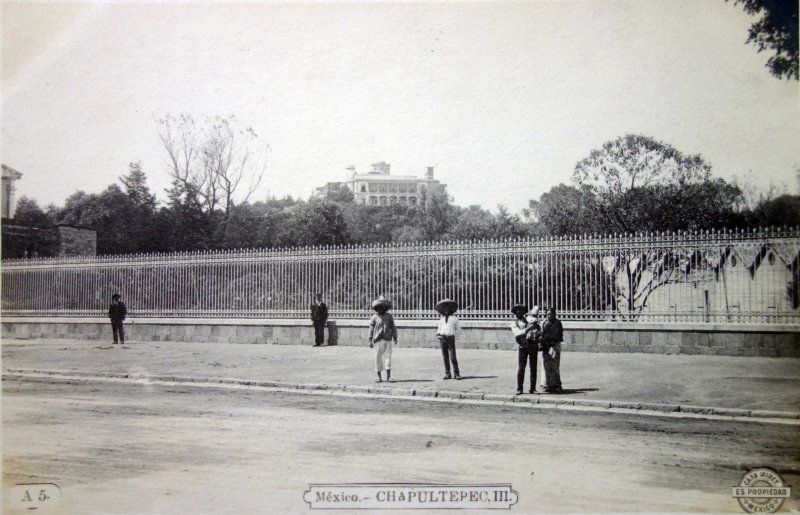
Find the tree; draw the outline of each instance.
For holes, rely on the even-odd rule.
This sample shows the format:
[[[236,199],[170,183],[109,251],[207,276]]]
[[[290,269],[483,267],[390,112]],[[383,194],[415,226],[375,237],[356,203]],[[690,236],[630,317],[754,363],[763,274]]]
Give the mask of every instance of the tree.
[[[539,200],[530,200],[529,208],[539,225],[544,228],[544,234],[552,236],[584,234],[590,234],[604,232],[596,215],[597,209],[594,195],[588,187],[580,188],[559,184],[540,196]]]
[[[458,213],[454,222],[450,227],[445,237],[448,239],[463,240],[500,239],[513,239],[531,235],[530,228],[516,215],[511,215],[505,206],[499,205],[497,215],[482,209],[476,204],[466,209],[456,208]]]
[[[495,229],[495,217],[488,211],[483,209],[478,205],[472,205],[460,213],[455,222],[450,228],[448,232],[448,238],[456,240],[479,240],[496,238]]]
[[[772,75],[778,78],[798,79],[798,2],[794,0],[734,0],[734,5],[742,5],[744,10],[748,15],[761,17],[752,24],[748,32],[747,44],[755,44],[758,48],[758,53],[767,50],[774,50],[774,55],[769,58],[766,65]]]
[[[128,225],[128,231],[126,236],[131,242],[131,246],[135,252],[149,252],[161,250],[168,244],[161,239],[165,232],[157,230],[156,217],[156,198],[150,191],[146,183],[146,175],[143,171],[140,162],[129,163],[129,173],[119,178],[125,188],[125,192],[128,198],[131,219]]]
[[[350,242],[347,225],[340,206],[330,201],[319,199],[312,199],[311,201],[299,203],[290,211],[290,216],[286,223],[278,230],[275,243],[280,246],[338,245],[342,245]]]
[[[129,198],[115,183],[99,194],[87,194],[80,190],[66,199],[65,206],[61,213],[60,223],[94,229],[97,234],[97,254],[117,254],[130,253],[139,251],[137,241],[130,237],[132,227],[136,226],[137,221],[135,212]]]
[[[638,135],[627,135],[604,144],[601,148],[591,151],[589,156],[576,164],[572,180],[580,192],[582,205],[589,208],[591,216],[595,218],[599,232],[627,232],[716,227],[728,224],[735,211],[739,190],[720,179],[711,179],[711,167],[698,155],[684,155],[673,147],[649,137]]]
[[[214,235],[218,227],[218,220],[214,212],[206,212],[203,208],[202,202],[191,183],[185,183],[178,180],[173,180],[172,187],[167,190],[168,204],[158,212],[157,223],[168,231],[162,235],[162,251],[180,251],[210,249],[215,247]]]
[[[418,230],[412,226],[415,210],[406,206],[397,205],[383,206],[372,206],[349,203],[342,206],[350,237],[354,243],[384,243],[392,241],[410,241],[423,238],[417,238]],[[403,228],[408,228],[407,232]]]
[[[41,209],[36,201],[25,196],[23,196],[18,199],[14,217],[14,223],[21,225],[40,228],[52,226],[56,222],[45,211]]]
[[[457,209],[452,203],[448,195],[444,194],[438,195],[434,194],[427,198],[424,194],[415,210],[414,220],[413,224],[418,228],[424,240],[437,240],[443,238],[457,218]]]
[[[266,147],[258,147],[258,137],[252,127],[239,128],[236,116],[208,118],[199,126],[189,114],[181,114],[176,117],[169,114],[159,120],[161,141],[168,155],[171,176],[178,187],[189,193],[198,200],[204,212],[208,214],[221,207],[227,220],[235,202],[246,202],[260,184],[265,170]]]
[[[331,201],[335,202],[344,203],[348,203],[353,202],[354,198],[353,192],[346,186],[341,186],[338,190],[332,191],[328,191],[326,194],[326,198]]]
[[[150,191],[146,183],[146,175],[142,170],[140,162],[129,163],[129,173],[125,176],[119,177],[125,188],[126,192],[132,204],[138,208],[142,208],[151,211],[155,211],[156,202],[156,198]]]
[[[750,226],[797,226],[800,220],[800,195],[784,194],[773,198],[763,198],[754,209],[746,214]]]
[[[266,210],[263,203],[252,205],[248,203],[240,203],[231,208],[230,217],[223,222],[223,230],[219,231],[220,239],[215,243],[222,248],[253,248],[269,246],[272,242],[263,240],[259,229],[266,215]]]

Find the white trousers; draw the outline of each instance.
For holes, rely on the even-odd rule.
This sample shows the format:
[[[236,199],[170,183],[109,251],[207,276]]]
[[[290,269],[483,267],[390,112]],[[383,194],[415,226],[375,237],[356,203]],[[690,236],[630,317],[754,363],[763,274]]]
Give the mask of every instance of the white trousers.
[[[373,344],[376,352],[376,359],[375,364],[377,373],[383,370],[391,370],[391,361],[393,341],[381,340]]]

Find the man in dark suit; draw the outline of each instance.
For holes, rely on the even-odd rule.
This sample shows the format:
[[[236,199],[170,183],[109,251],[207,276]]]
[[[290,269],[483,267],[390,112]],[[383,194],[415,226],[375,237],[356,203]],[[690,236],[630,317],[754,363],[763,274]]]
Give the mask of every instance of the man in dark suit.
[[[311,319],[313,323],[315,331],[315,346],[321,346],[324,342],[324,328],[325,328],[328,316],[328,309],[325,303],[323,302],[321,294],[317,293],[314,301],[311,305]]]
[[[123,324],[127,314],[127,310],[125,304],[120,299],[120,295],[115,293],[112,297],[112,301],[109,307],[108,315],[111,321],[113,337],[113,343],[116,344],[118,343],[125,344],[125,338]]]

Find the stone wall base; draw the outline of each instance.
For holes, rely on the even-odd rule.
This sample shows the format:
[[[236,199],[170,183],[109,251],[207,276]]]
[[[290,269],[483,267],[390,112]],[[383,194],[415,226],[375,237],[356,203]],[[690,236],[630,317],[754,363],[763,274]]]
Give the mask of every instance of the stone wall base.
[[[629,324],[610,322],[572,322],[566,321],[564,351],[678,354],[785,357],[800,357],[800,326],[712,325],[637,324],[634,328]],[[186,342],[313,345],[314,334],[310,321],[259,319],[195,319],[159,318],[155,319],[130,319],[125,322],[127,340],[135,342]],[[7,339],[62,339],[112,341],[110,322],[101,318],[52,319],[15,317],[2,319],[2,338]],[[478,349],[514,349],[514,343],[508,322],[464,321],[456,342],[459,348]],[[367,345],[368,326],[365,320],[330,320],[325,342],[333,345]],[[434,321],[406,321],[398,320],[399,345],[410,347],[438,347]]]

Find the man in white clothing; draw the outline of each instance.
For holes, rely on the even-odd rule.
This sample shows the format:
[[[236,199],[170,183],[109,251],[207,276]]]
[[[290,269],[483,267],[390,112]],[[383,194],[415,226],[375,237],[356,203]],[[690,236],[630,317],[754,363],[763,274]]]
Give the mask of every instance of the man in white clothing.
[[[378,377],[377,382],[382,382],[381,372],[385,369],[387,381],[392,383],[391,374],[391,366],[392,344],[397,345],[397,330],[392,315],[387,312],[391,307],[391,303],[382,296],[373,302],[372,307],[376,314],[372,316],[370,320],[369,341],[369,348],[376,348],[376,370]]]

